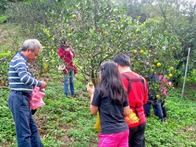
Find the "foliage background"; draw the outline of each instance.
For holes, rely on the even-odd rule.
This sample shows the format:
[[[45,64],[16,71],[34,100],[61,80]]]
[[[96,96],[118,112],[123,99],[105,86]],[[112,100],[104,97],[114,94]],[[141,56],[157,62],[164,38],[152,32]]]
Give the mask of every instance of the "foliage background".
[[[86,90],[84,82],[80,81],[81,75],[76,75],[76,82],[77,98],[73,99],[66,99],[62,91],[63,87],[62,82],[56,82],[64,77],[60,76],[53,79],[54,81],[48,82],[48,87],[46,90],[46,95],[44,101],[46,105],[38,109],[34,117],[37,124],[39,128],[40,135],[45,147],[55,146],[53,147],[93,147],[97,146],[98,139],[97,134],[93,127],[97,116],[90,115],[89,108],[89,94],[83,91],[87,91]],[[186,96],[179,102],[181,89],[182,88],[172,91],[167,98],[166,105],[167,110],[168,114],[168,118],[166,122],[160,122],[157,117],[153,116],[153,110],[152,112],[152,116],[148,118],[146,130],[145,134],[146,142],[147,147],[172,146],[190,146],[194,147],[196,144],[195,138],[196,124],[195,115],[196,107],[195,98],[196,96],[195,91],[195,87],[192,88],[187,86],[185,94]],[[0,145],[4,147],[12,147],[16,146],[16,140],[13,120],[10,112],[7,106],[7,99],[9,92],[8,86],[1,89],[0,104]]]
[[[120,1],[74,0],[70,1],[64,0],[29,0],[17,1],[3,0],[0,4],[0,89],[0,146],[11,147],[16,145],[15,133],[13,120],[7,106],[7,99],[9,92],[7,78],[7,70],[10,60],[20,48],[23,41],[28,38],[38,38],[44,46],[44,48],[37,60],[32,66],[33,71],[37,77],[48,82],[48,86],[44,100],[46,105],[38,110],[35,116],[39,129],[42,140],[45,146],[55,146],[59,147],[64,146],[96,146],[98,139],[93,127],[96,118],[89,113],[89,98],[85,86],[90,79],[95,85],[97,82],[97,72],[101,63],[112,58],[116,53],[123,52],[127,54],[131,57],[132,69],[142,75],[149,80],[149,76],[152,72],[163,73],[167,78],[175,83],[175,89],[170,89],[167,100],[166,105],[168,112],[168,120],[163,123],[159,122],[156,117],[152,117],[148,118],[146,134],[146,140],[147,146],[196,146],[196,141],[195,102],[196,97],[195,92],[196,75],[195,60],[195,35],[196,26],[195,11],[195,4],[180,0],[176,1],[150,1],[124,0]],[[75,62],[80,72],[76,76],[75,83],[77,95],[77,99],[66,99],[62,91],[62,74],[56,70],[59,63],[57,52],[57,48],[62,37],[66,37],[69,40],[76,52],[77,56]],[[184,98],[179,102],[187,54],[188,47],[192,49],[189,63],[187,83]],[[159,62],[162,66],[157,66]],[[172,74],[171,78],[168,74]]]
[[[186,60],[188,48],[191,47],[191,54],[189,67],[190,71],[195,69],[195,28],[196,24],[195,17],[195,5],[182,0],[168,2],[164,1],[140,1],[142,2],[125,0],[120,2],[110,1],[85,0],[79,1],[80,0],[69,1],[63,0],[59,1],[53,0],[32,0],[32,1],[12,3],[7,10],[6,13],[12,22],[22,25],[22,32],[25,34],[26,38],[39,38],[46,48],[43,51],[43,58],[39,58],[39,66],[38,70],[40,77],[43,73],[42,69],[46,63],[50,65],[50,69],[54,68],[57,64],[58,58],[56,54],[56,50],[61,39],[65,37],[70,41],[76,52],[77,56],[77,60],[80,64],[78,67],[84,78],[92,80],[95,85],[97,81],[97,72],[100,64],[104,61],[112,58],[116,53],[123,52],[131,54],[133,50],[144,51],[144,55],[139,55],[135,57],[139,62],[135,64],[134,70],[139,71],[144,68],[142,75],[148,79],[150,67],[153,64],[152,59],[156,59],[164,64],[159,72],[168,75],[167,69],[172,66],[177,70],[175,73],[175,84],[179,83],[181,77],[184,73],[184,67]],[[150,63],[148,68],[143,62],[146,62],[146,60]],[[153,55],[150,60],[149,53],[153,51]],[[82,60],[84,56],[87,60]],[[153,8],[155,11],[151,11]]]

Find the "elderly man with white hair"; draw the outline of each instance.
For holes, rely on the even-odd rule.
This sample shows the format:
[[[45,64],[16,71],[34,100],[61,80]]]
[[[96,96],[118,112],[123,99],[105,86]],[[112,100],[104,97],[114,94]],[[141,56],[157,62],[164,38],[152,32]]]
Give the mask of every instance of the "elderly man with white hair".
[[[16,54],[12,59],[10,63],[9,70],[9,78],[10,94],[8,100],[8,106],[12,113],[15,124],[16,130],[17,139],[18,147],[42,147],[43,145],[40,139],[37,127],[34,121],[30,107],[29,102],[30,102],[30,98],[34,87],[36,86],[41,88],[45,88],[47,86],[46,82],[37,80],[33,77],[31,72],[28,67],[28,62],[31,62],[35,60],[38,55],[40,50],[43,47],[37,39],[29,39],[24,41],[21,51]]]

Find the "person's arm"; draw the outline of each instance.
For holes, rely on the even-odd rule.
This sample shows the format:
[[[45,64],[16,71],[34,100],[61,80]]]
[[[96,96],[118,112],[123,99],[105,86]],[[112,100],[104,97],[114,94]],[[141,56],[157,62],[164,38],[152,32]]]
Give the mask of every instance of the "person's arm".
[[[64,58],[65,54],[64,55],[64,50],[60,48],[58,50],[58,54],[60,58],[60,59]]]
[[[73,56],[74,59],[76,55],[75,54],[74,50],[72,50]]]
[[[67,46],[70,46],[68,48],[70,52],[71,50],[72,56],[72,58],[75,58],[75,52],[70,43],[66,42]]]
[[[128,116],[130,113],[130,108],[131,107],[127,106],[123,108],[123,114],[124,116]]]
[[[71,45],[70,46],[70,51],[72,52],[73,56],[74,59],[75,57],[75,52]]]
[[[91,102],[90,106],[90,110],[91,114],[96,115],[98,111],[98,107],[93,105],[92,106],[93,94],[91,97],[90,104]]]
[[[130,113],[130,107],[128,102],[128,98],[123,104],[123,116],[128,116]]]
[[[22,82],[27,85],[35,86],[43,88],[45,88],[47,84],[44,82],[37,80],[29,74],[29,72],[26,64],[27,64],[25,60],[21,59],[17,59],[19,60],[16,60],[14,64],[13,64],[15,69],[19,76],[21,82]]]
[[[96,115],[98,111],[98,107],[93,105],[92,106],[92,102],[94,97],[94,85],[92,89],[89,85],[88,83],[86,87],[87,87],[87,89],[88,93],[89,91],[90,97],[90,110],[91,114],[95,115],[95,113]]]

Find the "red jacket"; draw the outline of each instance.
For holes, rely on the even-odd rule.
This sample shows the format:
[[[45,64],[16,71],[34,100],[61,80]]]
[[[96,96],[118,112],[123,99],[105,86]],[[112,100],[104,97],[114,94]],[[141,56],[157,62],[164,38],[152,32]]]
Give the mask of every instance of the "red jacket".
[[[142,77],[144,80],[144,87],[142,83],[143,82],[131,82],[131,86],[130,91],[128,95],[128,99],[129,103],[131,109],[135,112],[135,108],[137,111],[137,113],[140,121],[137,123],[133,124],[130,126],[128,127],[134,127],[139,125],[147,121],[146,120],[146,119],[143,106],[146,102],[147,104],[148,96],[148,86],[146,80]],[[141,76],[136,73],[132,72],[124,72],[123,74],[127,75],[130,79],[135,79],[140,77]],[[123,84],[126,90],[127,88],[128,90],[128,81],[125,77],[121,75],[121,77]]]
[[[71,70],[69,69],[72,69],[73,67],[75,75],[77,72],[76,67],[73,62],[73,58],[75,57],[75,54],[73,49],[68,50],[66,49],[58,48],[58,54],[60,58],[60,59],[64,59],[65,66],[66,66],[65,70],[63,70],[63,73],[66,74]]]

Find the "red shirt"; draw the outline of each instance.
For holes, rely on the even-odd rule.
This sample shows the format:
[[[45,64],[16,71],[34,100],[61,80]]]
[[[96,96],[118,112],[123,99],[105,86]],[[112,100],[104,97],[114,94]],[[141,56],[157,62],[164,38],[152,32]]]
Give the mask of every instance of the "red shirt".
[[[58,48],[58,54],[61,59],[62,59],[63,57],[66,68],[66,70],[63,70],[64,75],[65,74],[70,71],[71,68],[75,69],[76,67],[73,63],[73,59],[75,56],[74,50],[72,49],[68,50],[60,48]]]
[[[143,106],[146,102],[147,104],[148,96],[148,86],[146,80],[142,77],[144,80],[144,87],[142,83],[143,82],[131,82],[131,86],[130,91],[128,95],[128,99],[129,103],[131,109],[135,112],[135,108],[137,109],[137,113],[140,121],[138,124],[134,124],[131,126],[128,127],[134,127],[139,125],[145,122],[146,120],[146,119]],[[139,79],[140,77],[141,76],[134,72],[124,72],[123,74],[127,75],[130,79]],[[124,85],[125,89],[128,89],[128,80],[124,77],[121,74],[121,78]]]

